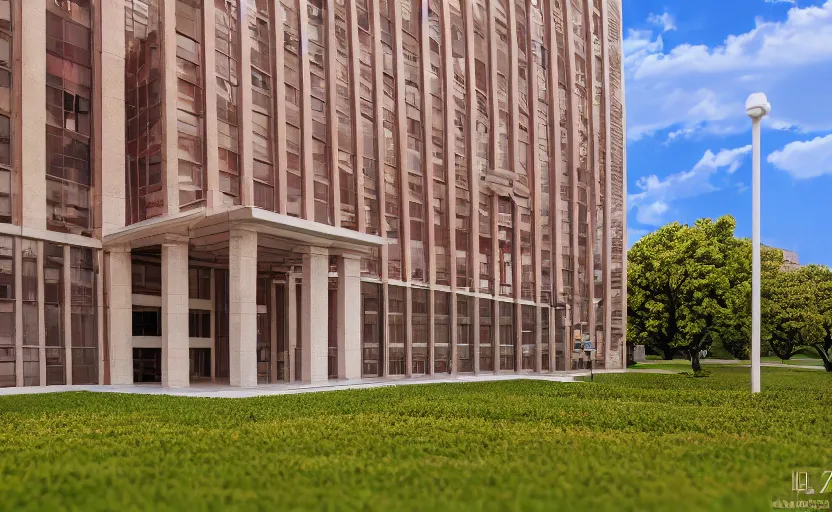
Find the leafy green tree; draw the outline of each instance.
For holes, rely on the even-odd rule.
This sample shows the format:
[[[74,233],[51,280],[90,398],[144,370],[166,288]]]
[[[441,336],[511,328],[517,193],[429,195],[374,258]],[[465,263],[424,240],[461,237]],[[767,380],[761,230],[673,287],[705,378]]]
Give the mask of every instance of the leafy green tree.
[[[752,312],[751,304],[752,282],[752,244],[750,239],[739,239],[733,256],[729,261],[730,266],[727,270],[731,283],[731,287],[726,297],[727,306],[729,313],[721,316],[719,325],[714,334],[714,341],[720,341],[724,348],[730,352],[737,359],[750,359],[751,320]],[[778,249],[763,247],[761,251],[761,272],[762,288],[769,286],[773,278],[778,274],[783,263],[783,253]]]
[[[832,270],[825,266],[809,265],[798,270],[805,273],[812,284],[813,301],[820,319],[821,329],[816,338],[810,341],[808,345],[815,349],[824,362],[824,366],[827,371],[832,372]]]
[[[714,339],[738,335],[745,327],[731,318],[737,313],[733,310],[743,304],[743,290],[734,290],[750,279],[750,259],[742,241],[734,238],[735,220],[728,215],[715,220],[701,218],[691,226],[672,223],[645,237],[633,246],[628,255],[628,338],[633,342],[647,345],[670,359],[676,351],[684,352],[690,359],[694,372],[701,369],[699,358],[700,352],[709,348]]]
[[[761,318],[762,336],[778,358],[785,360],[790,359],[799,348],[823,341],[824,333],[823,317],[816,303],[816,292],[818,288],[815,277],[815,268],[806,267],[792,271],[780,271],[768,279],[762,290]]]

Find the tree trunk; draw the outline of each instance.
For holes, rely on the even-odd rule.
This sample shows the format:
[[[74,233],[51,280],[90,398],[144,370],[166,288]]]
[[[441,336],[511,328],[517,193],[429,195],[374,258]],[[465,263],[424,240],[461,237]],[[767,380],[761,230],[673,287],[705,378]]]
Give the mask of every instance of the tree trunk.
[[[691,349],[689,352],[693,372],[697,372],[701,371],[701,365],[699,355],[699,350]]]
[[[673,348],[665,347],[663,350],[663,354],[664,360],[673,360],[674,350]]]
[[[824,367],[827,372],[832,372],[832,360],[830,360],[830,357],[823,346],[819,345],[813,345],[823,361]]]

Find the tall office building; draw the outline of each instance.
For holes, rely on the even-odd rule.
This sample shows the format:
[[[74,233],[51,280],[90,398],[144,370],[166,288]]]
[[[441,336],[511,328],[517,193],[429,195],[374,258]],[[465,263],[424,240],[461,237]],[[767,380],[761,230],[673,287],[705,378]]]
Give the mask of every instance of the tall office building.
[[[241,387],[280,382],[471,373],[546,372],[572,368],[575,338],[593,341],[595,367],[622,367],[626,317],[624,111],[621,0],[0,0],[0,386],[148,382],[178,388],[203,379]]]

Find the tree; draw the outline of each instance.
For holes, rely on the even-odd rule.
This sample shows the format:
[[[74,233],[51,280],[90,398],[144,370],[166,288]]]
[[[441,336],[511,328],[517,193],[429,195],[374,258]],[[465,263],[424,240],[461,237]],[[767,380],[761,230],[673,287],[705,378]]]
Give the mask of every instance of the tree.
[[[694,371],[700,371],[699,353],[709,348],[714,339],[736,336],[745,327],[731,318],[737,313],[732,310],[743,304],[742,297],[744,292],[735,290],[750,279],[750,259],[742,241],[734,238],[735,220],[728,215],[715,220],[701,218],[691,226],[672,223],[645,237],[633,246],[628,255],[628,338],[634,342],[644,344],[663,353],[666,359],[670,359],[675,351],[683,351],[689,356]]]
[[[816,265],[810,265],[799,269],[799,272],[804,273],[811,286],[812,301],[819,317],[820,329],[815,332],[815,338],[809,340],[808,345],[815,349],[824,362],[824,367],[828,372],[832,372],[832,271],[828,267]]]
[[[807,345],[812,341],[823,337],[822,318],[814,302],[814,284],[809,273],[801,269],[793,271],[780,271],[763,287],[761,310],[763,337],[777,357],[784,360],[790,359],[799,348]]]
[[[720,341],[725,349],[738,359],[750,359],[751,324],[752,310],[751,304],[752,282],[752,244],[750,239],[739,239],[737,247],[727,272],[731,281],[731,287],[726,297],[727,307],[730,313],[720,317],[720,324],[714,334],[714,341]],[[779,273],[783,263],[783,255],[782,250],[764,247],[761,251],[761,273],[762,289],[770,286],[775,276]]]

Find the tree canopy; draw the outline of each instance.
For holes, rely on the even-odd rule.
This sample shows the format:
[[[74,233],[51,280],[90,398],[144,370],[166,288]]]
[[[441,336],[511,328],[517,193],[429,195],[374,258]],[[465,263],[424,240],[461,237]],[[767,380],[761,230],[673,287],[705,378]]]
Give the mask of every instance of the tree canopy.
[[[694,371],[699,371],[699,353],[709,348],[714,340],[739,338],[746,325],[736,316],[736,309],[744,306],[745,284],[750,282],[750,251],[744,242],[734,237],[735,220],[727,215],[716,220],[700,219],[691,226],[672,223],[643,238],[628,253],[628,338],[634,343],[645,344],[662,353],[669,360],[677,350],[684,352],[690,357]]]
[[[628,254],[628,340],[635,344],[643,344],[671,359],[675,353],[682,352],[690,358],[694,371],[700,370],[699,353],[718,341],[737,358],[749,358],[751,331],[751,273],[752,245],[748,239],[739,239],[734,236],[736,224],[732,217],[725,216],[715,220],[701,219],[690,225],[671,223],[644,237],[631,248]],[[784,255],[777,249],[763,248],[761,255],[761,294],[762,338],[781,359],[788,359],[800,348],[813,347],[823,360],[827,370],[832,371],[832,272],[828,267],[812,265],[791,271],[781,270]]]

